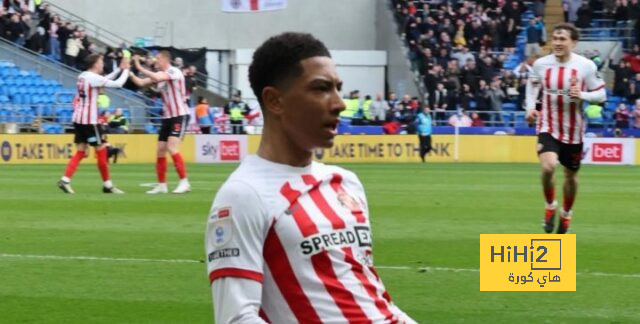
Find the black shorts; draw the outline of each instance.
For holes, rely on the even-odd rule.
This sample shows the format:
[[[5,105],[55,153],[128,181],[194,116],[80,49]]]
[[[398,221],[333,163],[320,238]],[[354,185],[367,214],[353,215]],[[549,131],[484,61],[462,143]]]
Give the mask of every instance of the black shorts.
[[[86,124],[82,124],[74,123],[74,132],[75,134],[74,139],[74,143],[78,144],[85,143],[91,146],[99,146],[105,142],[105,136],[101,125]]]
[[[573,171],[578,171],[580,167],[583,153],[583,144],[566,144],[554,138],[548,133],[540,133],[538,136],[538,143],[537,147],[538,155],[547,152],[553,152],[557,154],[560,162],[564,167]]]
[[[158,141],[166,142],[170,136],[175,137],[182,138],[186,129],[189,115],[179,116],[170,118],[162,119],[161,129],[160,127]]]

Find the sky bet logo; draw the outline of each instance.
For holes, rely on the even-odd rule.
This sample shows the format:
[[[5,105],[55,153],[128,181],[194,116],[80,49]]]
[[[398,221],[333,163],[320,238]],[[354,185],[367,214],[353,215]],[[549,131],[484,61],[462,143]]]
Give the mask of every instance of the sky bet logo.
[[[575,234],[555,235],[548,234],[540,235],[511,234],[481,234],[480,239],[480,291],[575,291],[576,260]]]

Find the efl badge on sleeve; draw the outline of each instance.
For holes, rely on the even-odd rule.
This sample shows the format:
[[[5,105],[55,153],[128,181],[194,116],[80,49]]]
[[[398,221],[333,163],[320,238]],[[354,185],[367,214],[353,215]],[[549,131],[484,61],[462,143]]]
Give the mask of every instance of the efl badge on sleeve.
[[[208,227],[209,239],[212,245],[216,247],[220,247],[225,245],[231,240],[233,232],[233,226],[231,216],[231,207],[226,207],[224,208],[220,208],[212,212],[209,218],[209,223]]]

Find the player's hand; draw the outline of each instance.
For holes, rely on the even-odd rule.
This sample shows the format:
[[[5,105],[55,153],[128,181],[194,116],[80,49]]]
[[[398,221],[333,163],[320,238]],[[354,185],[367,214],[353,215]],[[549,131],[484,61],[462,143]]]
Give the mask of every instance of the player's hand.
[[[122,58],[120,65],[120,67],[123,71],[125,69],[129,69],[131,68],[130,61],[128,58]]]
[[[140,61],[139,63],[140,58],[139,55],[134,55],[132,58],[134,65],[136,68],[136,69],[140,70]]]
[[[580,89],[577,84],[576,86],[575,84],[570,87],[570,89],[569,94],[572,99],[580,99],[580,93],[581,93]]]
[[[537,110],[534,109],[528,112],[527,113],[526,118],[529,123],[533,123],[538,119],[540,114]]]

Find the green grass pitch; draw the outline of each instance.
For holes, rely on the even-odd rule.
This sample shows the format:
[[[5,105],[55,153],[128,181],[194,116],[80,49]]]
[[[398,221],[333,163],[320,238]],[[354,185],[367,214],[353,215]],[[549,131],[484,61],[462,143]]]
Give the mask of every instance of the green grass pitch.
[[[640,323],[640,167],[583,166],[572,228],[577,237],[577,292],[479,292],[479,234],[500,233],[543,233],[540,226],[543,206],[537,164],[355,164],[345,166],[358,174],[367,189],[373,227],[375,263],[386,286],[396,304],[421,323]],[[212,323],[211,296],[204,262],[203,239],[207,212],[216,191],[235,165],[188,165],[193,191],[186,195],[147,196],[140,184],[154,182],[154,165],[112,165],[113,181],[128,194],[120,196],[102,194],[95,164],[85,163],[80,168],[73,183],[77,195],[64,195],[54,185],[65,167],[61,165],[21,166],[0,165],[0,323]],[[175,174],[170,167],[170,187],[176,186]]]

